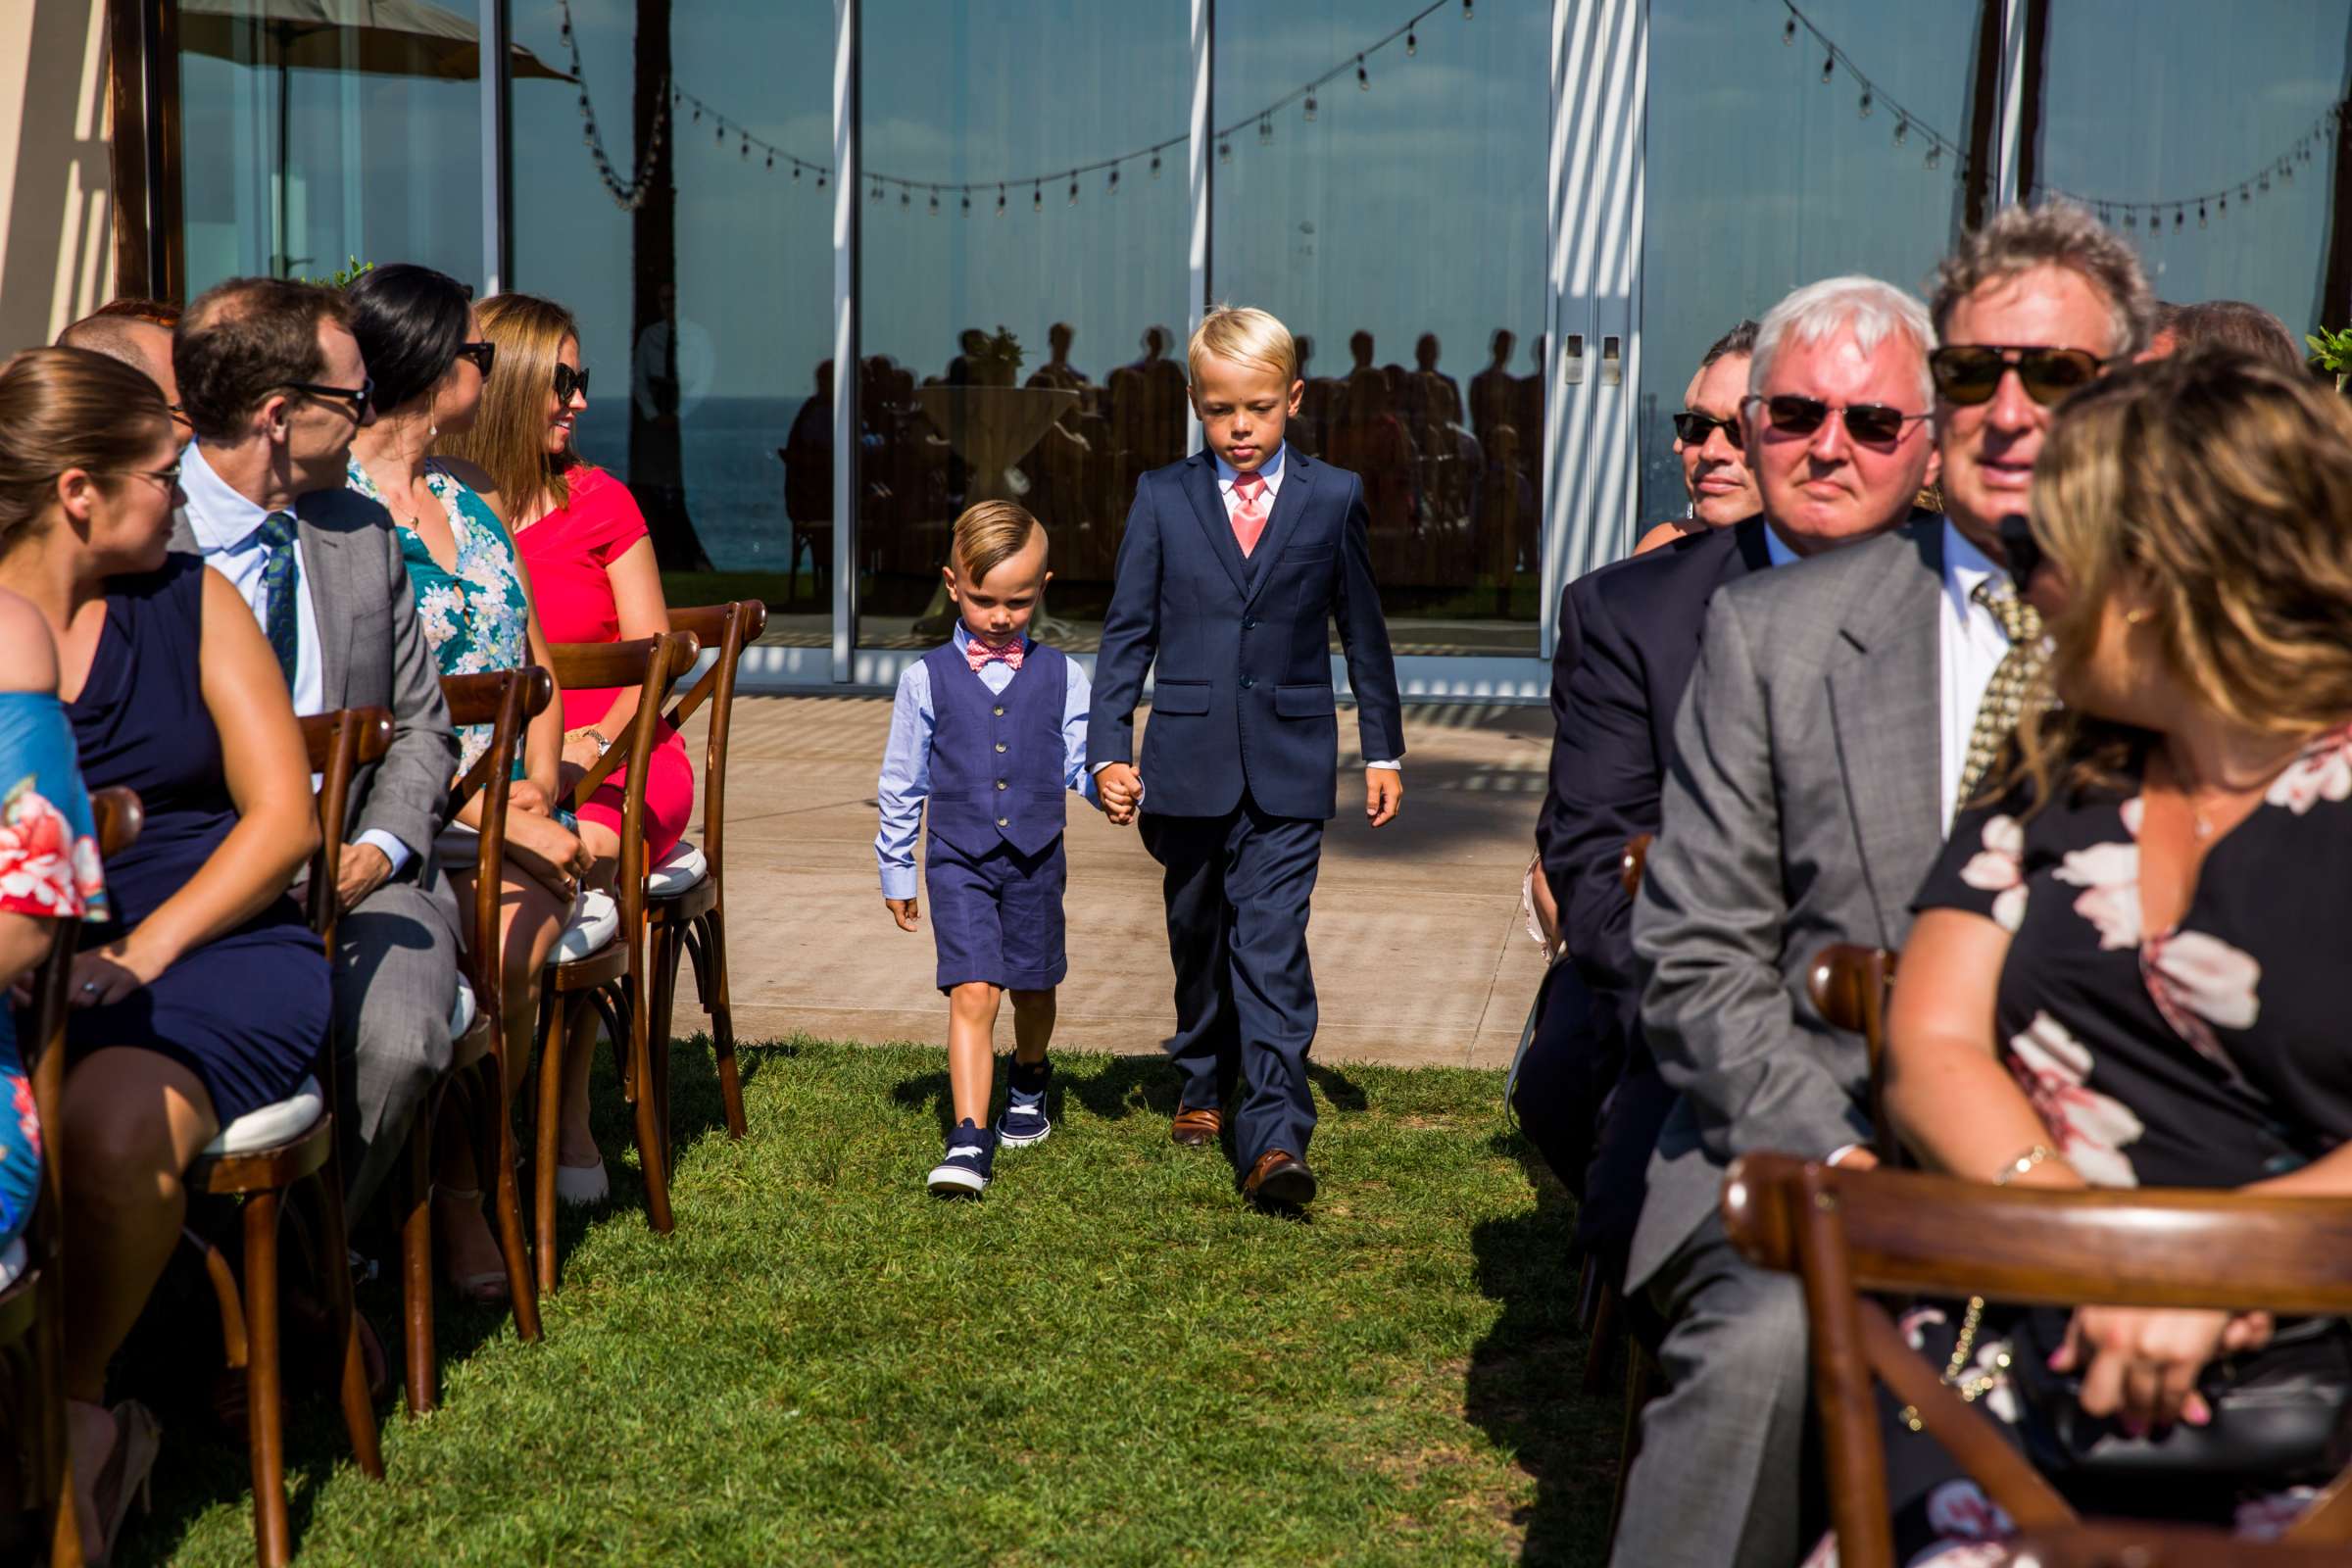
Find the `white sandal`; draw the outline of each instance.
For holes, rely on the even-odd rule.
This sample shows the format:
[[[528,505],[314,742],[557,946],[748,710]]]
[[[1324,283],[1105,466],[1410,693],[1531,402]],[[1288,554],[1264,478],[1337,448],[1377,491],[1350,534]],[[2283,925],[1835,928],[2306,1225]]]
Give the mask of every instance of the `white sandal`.
[[[565,1203],[575,1206],[589,1206],[604,1201],[609,1195],[610,1187],[606,1166],[600,1157],[594,1165],[583,1167],[558,1163],[556,1167],[555,1182],[557,1196]]]

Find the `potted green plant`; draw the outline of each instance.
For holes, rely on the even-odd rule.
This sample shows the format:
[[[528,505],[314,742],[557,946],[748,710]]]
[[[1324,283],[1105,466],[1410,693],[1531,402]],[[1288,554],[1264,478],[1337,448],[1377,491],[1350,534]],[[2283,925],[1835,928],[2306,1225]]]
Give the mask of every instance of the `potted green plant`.
[[[2312,351],[2311,362],[2314,366],[2333,375],[2337,391],[2341,393],[2352,376],[2352,327],[2332,329],[2322,326],[2316,334],[2306,335],[2306,341]]]

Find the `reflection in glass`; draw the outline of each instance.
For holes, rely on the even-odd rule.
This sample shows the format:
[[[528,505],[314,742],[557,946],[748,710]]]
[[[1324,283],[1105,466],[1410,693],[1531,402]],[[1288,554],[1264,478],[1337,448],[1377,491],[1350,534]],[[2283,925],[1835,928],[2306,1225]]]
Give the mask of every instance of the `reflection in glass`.
[[[831,312],[831,5],[828,0],[709,0],[673,11],[668,0],[575,0],[570,9],[587,100],[573,82],[517,80],[513,88],[513,287],[560,300],[578,317],[595,388],[576,433],[581,453],[625,479],[648,519],[673,606],[757,595],[771,605],[768,640],[820,646],[830,641],[831,443],[829,342]],[[558,0],[511,0],[514,41],[570,72]],[[631,132],[640,118],[662,117],[662,152],[646,163]],[[612,179],[584,142],[590,114]],[[642,172],[656,180],[648,201],[626,199]]]
[[[938,585],[954,516],[979,499],[1017,498],[1049,527],[1054,575],[1040,632],[1066,647],[1093,648],[1137,474],[1185,455],[1186,171],[1189,5],[1183,0],[1127,0],[1116,8],[1078,0],[979,0],[945,8],[930,0],[864,0],[861,88],[863,168],[883,177],[864,193],[859,286],[860,338],[859,646],[923,648],[948,636],[952,617]]]
[[[1852,0],[1806,0],[1805,13],[1875,84],[1874,101],[1865,113],[1858,84],[1841,72],[1824,81],[1824,53],[1806,34],[1783,43],[1788,14],[1780,7],[1727,7],[1714,0],[1650,0],[1642,315],[1641,508],[1637,530],[1616,542],[1622,554],[1648,524],[1683,514],[1687,502],[1670,420],[1705,348],[1743,318],[1759,318],[1790,288],[1828,276],[1859,271],[1919,292],[1958,228],[1960,165],[1929,132],[1957,147],[1967,143],[1979,6]]]
[[[466,279],[479,279],[482,258],[481,127],[475,13],[416,0],[353,26],[309,20],[317,10],[278,0],[178,0],[188,291],[192,295],[231,275],[328,276],[359,261],[422,263]],[[516,56],[517,77],[551,77],[555,73],[537,56]]]
[[[1398,653],[1533,652],[1539,609],[1543,417],[1540,334],[1543,316],[1548,7],[1480,7],[1471,21],[1446,8],[1380,50],[1368,48],[1403,21],[1394,0],[1303,0],[1217,31],[1212,122],[1242,125],[1213,172],[1210,276],[1217,298],[1270,309],[1298,333],[1308,390],[1293,438],[1301,450],[1357,472],[1365,487],[1375,569]]]

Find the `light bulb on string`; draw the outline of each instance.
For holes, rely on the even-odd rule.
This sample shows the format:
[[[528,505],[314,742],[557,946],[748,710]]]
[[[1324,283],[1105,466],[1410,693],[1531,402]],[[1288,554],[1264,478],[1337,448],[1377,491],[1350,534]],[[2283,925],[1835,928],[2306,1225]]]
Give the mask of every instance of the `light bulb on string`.
[[[792,179],[797,182],[801,179],[803,172],[803,166],[795,159],[792,169]]]
[[[1118,192],[1120,185],[1120,169],[1114,164],[1109,172],[1106,182],[1106,190],[1108,194],[1114,195]]]
[[[1042,182],[1033,187],[1033,213],[1042,214]]]
[[[771,149],[765,156],[765,170],[772,171],[774,164],[774,155]]]
[[[961,194],[960,203],[961,212],[968,217],[971,208],[970,194],[968,188]]]
[[[2207,206],[2201,199],[2199,211],[2200,229],[2207,228],[2209,220]]]
[[[2219,197],[2218,210],[2220,217],[2227,217],[2229,198],[2226,192]]]
[[[1869,119],[1874,109],[1874,96],[1872,90],[1866,85],[1858,101],[1858,118]]]
[[[1826,84],[1834,80],[1836,65],[1835,56],[1825,56],[1821,74],[1821,80]]]
[[[2270,173],[2266,171],[2261,176],[2259,182],[2259,191],[2267,194],[2271,189]]]
[[[716,145],[723,146],[724,139],[726,134],[726,125],[722,120],[714,126],[714,140]]]
[[[817,188],[822,189],[826,187],[827,183],[827,175],[825,172],[820,170],[815,183]]]
[[[1409,28],[1405,40],[1405,50],[1408,57],[1417,56],[1417,34]]]
[[[1258,139],[1261,146],[1269,145],[1273,138],[1273,128],[1270,117],[1261,115],[1258,124]]]
[[[1233,158],[1232,147],[1229,139],[1220,139],[1218,151],[1220,164],[1231,165]]]
[[[902,188],[901,203],[903,211],[910,208],[911,201],[910,190]]]
[[[1360,90],[1370,91],[1370,84],[1367,68],[1363,56],[1359,54],[1356,61],[1356,77]]]
[[[2175,232],[2180,232],[2184,228],[2185,220],[2184,208],[2177,207],[2176,212]]]
[[[1155,150],[1152,155],[1150,167],[1150,174],[1153,179],[1157,179],[1161,173],[1162,161],[1161,154]]]
[[[1782,37],[1785,45],[1792,47],[1796,39],[1797,31],[1797,22],[1791,18],[1785,23]]]
[[[1067,204],[1073,206],[1077,205],[1079,198],[1079,188],[1076,174],[1074,171],[1070,175],[1067,193]]]
[[[1907,118],[1899,118],[1893,136],[1894,144],[1899,147],[1906,143],[1909,131]]]
[[[1001,185],[996,207],[997,216],[1003,217],[1006,210],[1007,200],[1004,187]]]
[[[1317,98],[1311,89],[1306,95],[1303,102],[1303,120],[1312,123],[1317,117]]]
[[[739,152],[739,157],[743,160],[748,161],[751,149],[751,143],[747,134],[741,141]]]
[[[1474,20],[1474,0],[1462,0],[1463,21]]]
[[[937,190],[935,187],[928,197],[928,211],[930,216],[937,217],[940,211],[940,204]]]
[[[1942,150],[1940,142],[1932,142],[1926,155],[1925,162],[1925,167],[1932,171],[1940,168]]]

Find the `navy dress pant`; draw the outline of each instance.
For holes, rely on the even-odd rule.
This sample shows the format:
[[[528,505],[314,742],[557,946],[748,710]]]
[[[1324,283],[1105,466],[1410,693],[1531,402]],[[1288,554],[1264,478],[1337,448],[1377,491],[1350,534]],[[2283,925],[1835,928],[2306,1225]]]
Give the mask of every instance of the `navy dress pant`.
[[[1143,811],[1139,824],[1145,847],[1164,868],[1163,890],[1176,986],[1177,1031],[1166,1046],[1180,1076],[1181,1108],[1228,1107],[1241,1168],[1248,1171],[1266,1151],[1280,1148],[1303,1159],[1315,1119],[1305,1067],[1318,1017],[1305,935],[1324,828],[1322,820],[1272,815],[1245,795],[1236,810],[1216,817],[1178,817]],[[1237,1107],[1230,1104],[1237,1076],[1247,1079],[1247,1094]]]

